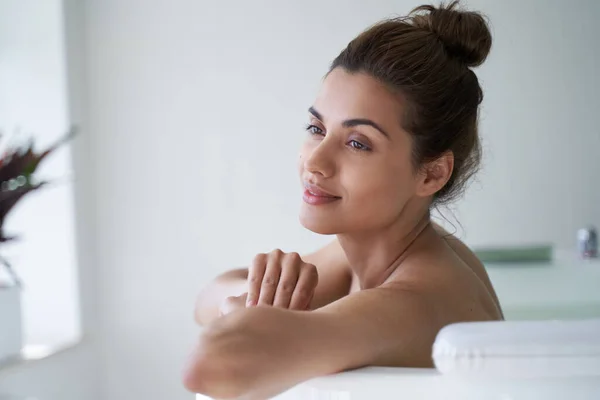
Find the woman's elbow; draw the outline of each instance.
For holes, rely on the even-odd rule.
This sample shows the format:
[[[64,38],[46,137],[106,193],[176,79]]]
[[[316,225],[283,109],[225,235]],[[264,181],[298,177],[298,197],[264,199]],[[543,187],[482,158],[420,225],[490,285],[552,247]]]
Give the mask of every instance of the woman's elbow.
[[[238,347],[232,345],[238,335],[228,329],[213,329],[209,326],[202,334],[195,350],[183,375],[183,386],[191,392],[202,394],[212,398],[227,399],[233,399],[241,397],[249,389],[245,383],[250,381],[247,378],[248,369],[243,366],[247,364],[240,356],[238,352],[231,351]]]
[[[225,370],[221,370],[213,365],[210,365],[208,361],[198,360],[194,360],[193,365],[185,371],[183,378],[183,385],[190,392],[207,396],[211,398],[226,399],[235,399],[241,397],[245,392],[244,388],[237,382],[236,376]]]

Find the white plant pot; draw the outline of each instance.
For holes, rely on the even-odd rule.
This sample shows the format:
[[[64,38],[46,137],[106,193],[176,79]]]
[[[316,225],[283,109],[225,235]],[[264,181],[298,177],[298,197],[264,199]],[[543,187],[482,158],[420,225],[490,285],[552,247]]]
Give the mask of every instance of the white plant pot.
[[[0,362],[6,359],[15,357],[20,355],[22,348],[22,330],[21,307],[21,289],[16,286],[0,286]]]

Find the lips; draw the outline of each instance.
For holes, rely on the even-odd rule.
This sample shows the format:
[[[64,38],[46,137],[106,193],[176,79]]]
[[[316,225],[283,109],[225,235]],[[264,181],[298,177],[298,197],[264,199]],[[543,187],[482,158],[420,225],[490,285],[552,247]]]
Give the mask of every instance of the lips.
[[[312,195],[320,197],[340,198],[340,197],[316,185],[308,183],[304,184],[306,191],[307,191]]]
[[[306,190],[308,193],[314,196],[320,197],[333,198],[339,198],[339,197],[327,192],[315,187],[307,187]]]
[[[342,198],[316,185],[312,184],[306,183],[304,192],[303,199],[306,203],[313,205],[318,205],[327,204],[336,201]]]

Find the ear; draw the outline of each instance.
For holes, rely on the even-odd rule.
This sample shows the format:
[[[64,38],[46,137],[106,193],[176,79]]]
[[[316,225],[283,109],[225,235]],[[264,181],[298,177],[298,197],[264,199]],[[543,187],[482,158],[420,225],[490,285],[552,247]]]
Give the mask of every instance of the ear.
[[[432,196],[444,187],[452,175],[454,164],[454,155],[452,151],[448,151],[436,159],[425,164],[421,168],[417,191],[417,195],[423,197],[428,197]]]

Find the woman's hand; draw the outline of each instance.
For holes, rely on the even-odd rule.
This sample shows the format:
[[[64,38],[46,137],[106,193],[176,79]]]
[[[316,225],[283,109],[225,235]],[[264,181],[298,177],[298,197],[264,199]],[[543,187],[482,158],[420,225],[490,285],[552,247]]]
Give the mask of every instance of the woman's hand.
[[[297,310],[308,310],[318,282],[318,275],[316,267],[312,264],[306,263],[301,259],[298,253],[285,253],[278,249],[266,254],[258,254],[254,259],[253,263],[248,272],[248,290],[246,302],[246,306],[265,305],[271,305],[276,307]]]
[[[219,308],[219,316],[223,316],[240,309],[244,309],[246,306],[247,292],[239,296],[231,296],[226,298],[221,304]]]

